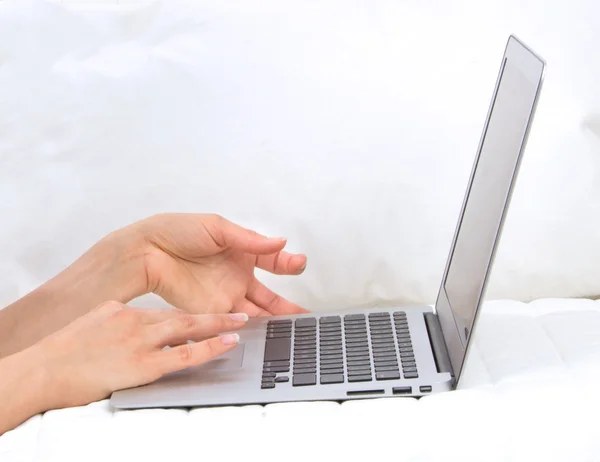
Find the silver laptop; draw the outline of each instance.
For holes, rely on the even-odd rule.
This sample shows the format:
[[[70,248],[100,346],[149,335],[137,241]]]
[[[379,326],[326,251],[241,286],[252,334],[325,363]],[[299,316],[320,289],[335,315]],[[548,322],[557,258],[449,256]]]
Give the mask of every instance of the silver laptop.
[[[424,306],[353,310],[328,313],[251,319],[240,333],[240,344],[226,355],[201,366],[170,374],[149,385],[118,391],[112,395],[111,403],[115,408],[184,407],[317,400],[343,400],[374,397],[419,396],[454,389],[458,384],[474,329],[522,155],[540,91],[545,64],[543,60],[512,35],[508,41],[450,251],[435,308]]]

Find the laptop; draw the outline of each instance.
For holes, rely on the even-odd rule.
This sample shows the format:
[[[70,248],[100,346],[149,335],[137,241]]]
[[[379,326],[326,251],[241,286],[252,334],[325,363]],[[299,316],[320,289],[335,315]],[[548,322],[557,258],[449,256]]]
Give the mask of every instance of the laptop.
[[[422,396],[454,389],[459,383],[482,301],[541,87],[545,62],[514,36],[510,36],[505,51],[445,269],[435,306],[419,306],[357,310],[251,319],[240,332],[240,343],[234,350],[203,365],[166,375],[152,384],[114,392],[110,404],[116,408],[181,407],[252,404],[316,400],[345,400],[376,397]]]

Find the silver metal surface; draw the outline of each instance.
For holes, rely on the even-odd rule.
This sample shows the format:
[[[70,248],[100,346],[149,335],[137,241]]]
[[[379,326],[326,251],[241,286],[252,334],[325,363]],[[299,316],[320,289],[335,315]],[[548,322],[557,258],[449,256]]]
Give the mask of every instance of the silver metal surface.
[[[453,381],[449,373],[438,374],[432,354],[422,313],[433,311],[429,306],[390,309],[356,310],[322,314],[327,316],[375,312],[392,312],[400,310],[406,312],[420,378],[352,383],[292,387],[292,373],[279,375],[289,375],[290,382],[277,384],[275,389],[261,389],[262,370],[267,322],[273,319],[295,319],[303,317],[318,317],[322,315],[302,315],[252,319],[245,328],[240,331],[240,345],[236,348],[243,349],[243,362],[240,368],[235,357],[231,364],[222,358],[202,366],[168,375],[151,384],[114,393],[111,399],[111,406],[118,408],[180,407],[247,404],[263,404],[276,402],[299,401],[364,399],[370,397],[415,396],[423,395],[419,390],[420,385],[430,385],[433,393],[451,390]],[[412,393],[407,395],[392,395],[392,387],[412,386]],[[382,394],[348,395],[348,391],[359,391],[363,390],[383,390]],[[239,352],[233,354],[239,358]]]
[[[542,85],[545,62],[515,37],[511,36],[508,41],[481,138],[454,236],[435,307],[440,322],[455,376],[459,381],[480,306],[484,298],[488,278],[502,231],[503,226]]]

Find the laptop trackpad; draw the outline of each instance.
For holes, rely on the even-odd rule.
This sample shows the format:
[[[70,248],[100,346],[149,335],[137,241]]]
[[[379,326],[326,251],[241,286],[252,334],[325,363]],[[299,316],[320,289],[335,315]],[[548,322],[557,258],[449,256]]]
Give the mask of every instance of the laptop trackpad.
[[[241,368],[243,361],[245,343],[240,343],[231,351],[200,366],[199,369],[205,372],[216,370],[229,370]]]

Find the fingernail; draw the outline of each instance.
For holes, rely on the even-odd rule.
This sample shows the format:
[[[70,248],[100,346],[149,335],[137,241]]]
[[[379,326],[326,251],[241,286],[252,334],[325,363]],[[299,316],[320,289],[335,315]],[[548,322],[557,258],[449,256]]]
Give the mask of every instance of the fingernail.
[[[306,269],[307,265],[307,262],[303,263],[305,264],[300,268],[301,273],[302,272]]]
[[[247,322],[249,318],[249,316],[245,313],[231,313],[233,314],[229,314],[230,318],[234,321],[239,322]]]
[[[220,337],[223,344],[227,345],[231,345],[236,344],[239,342],[239,335],[237,334],[228,334]]]

